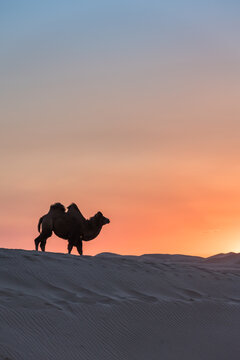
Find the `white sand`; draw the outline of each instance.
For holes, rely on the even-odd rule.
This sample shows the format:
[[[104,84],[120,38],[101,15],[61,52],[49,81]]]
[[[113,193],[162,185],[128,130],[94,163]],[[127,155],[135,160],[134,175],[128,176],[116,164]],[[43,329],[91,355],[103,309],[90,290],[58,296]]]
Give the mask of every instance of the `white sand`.
[[[101,254],[94,257],[47,253],[39,253],[28,251],[0,249],[0,359],[9,360],[80,360],[126,359],[133,360],[240,360],[240,254],[232,254],[205,259],[193,257],[162,255],[145,255],[141,257]]]

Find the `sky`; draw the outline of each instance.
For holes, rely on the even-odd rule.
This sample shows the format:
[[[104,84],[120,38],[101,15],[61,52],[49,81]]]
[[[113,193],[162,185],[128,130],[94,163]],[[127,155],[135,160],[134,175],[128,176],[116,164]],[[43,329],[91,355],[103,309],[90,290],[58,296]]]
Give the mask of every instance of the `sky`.
[[[144,0],[99,1],[49,0],[37,1],[0,1],[0,115],[0,162],[1,166],[0,187],[0,247],[33,249],[33,239],[38,235],[37,226],[39,217],[48,212],[50,204],[60,201],[66,206],[75,201],[87,219],[99,211],[112,220],[95,240],[83,244],[83,253],[91,255],[102,252],[113,252],[121,254],[174,253],[207,256],[221,252],[240,251],[240,100],[240,42],[240,3],[234,0],[170,1]],[[53,235],[47,242],[46,251],[66,252],[67,242]]]

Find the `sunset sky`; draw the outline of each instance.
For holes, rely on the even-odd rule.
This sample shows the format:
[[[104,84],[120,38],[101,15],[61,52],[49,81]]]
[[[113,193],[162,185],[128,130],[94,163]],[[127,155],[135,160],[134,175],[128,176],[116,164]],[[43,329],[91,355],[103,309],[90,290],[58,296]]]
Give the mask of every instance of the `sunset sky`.
[[[240,251],[240,4],[237,0],[161,1],[154,0],[88,1],[65,0],[25,1],[1,1],[0,8],[1,65],[0,98],[1,125],[0,142],[1,172],[0,183],[0,247],[33,249],[33,240],[37,235],[38,218],[48,211],[50,204],[59,201],[66,206],[75,201],[85,216],[90,217],[100,209],[112,222],[105,226],[97,239],[84,244],[84,253],[92,255],[101,252],[114,252],[122,254],[177,253],[207,256],[221,252]],[[66,252],[67,242],[53,236],[47,243],[47,251]]]

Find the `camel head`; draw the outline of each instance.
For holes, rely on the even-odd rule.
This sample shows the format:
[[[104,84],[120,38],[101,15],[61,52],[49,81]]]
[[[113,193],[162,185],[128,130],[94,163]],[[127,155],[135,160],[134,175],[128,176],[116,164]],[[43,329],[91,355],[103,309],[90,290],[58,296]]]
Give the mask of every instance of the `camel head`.
[[[102,226],[110,223],[110,220],[108,218],[104,217],[102,213],[99,211],[94,217],[98,223],[98,224]]]

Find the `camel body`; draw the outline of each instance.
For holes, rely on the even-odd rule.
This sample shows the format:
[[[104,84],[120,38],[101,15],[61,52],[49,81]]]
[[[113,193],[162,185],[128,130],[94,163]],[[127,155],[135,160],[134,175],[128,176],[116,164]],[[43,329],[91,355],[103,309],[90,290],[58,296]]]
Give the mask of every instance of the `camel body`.
[[[68,207],[68,211],[65,213],[65,208],[61,203],[57,203],[50,206],[49,212],[40,218],[38,225],[38,229],[40,234],[35,240],[35,247],[37,251],[39,244],[42,251],[45,251],[46,242],[49,237],[54,233],[59,237],[63,239],[68,240],[68,253],[70,253],[74,245],[77,249],[80,255],[82,255],[82,240],[87,241],[91,240],[97,237],[101,230],[103,225],[107,224],[111,221],[103,216],[101,212],[96,213],[95,215],[88,220],[82,214],[78,208],[76,204],[72,204]]]

